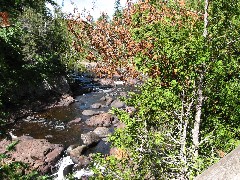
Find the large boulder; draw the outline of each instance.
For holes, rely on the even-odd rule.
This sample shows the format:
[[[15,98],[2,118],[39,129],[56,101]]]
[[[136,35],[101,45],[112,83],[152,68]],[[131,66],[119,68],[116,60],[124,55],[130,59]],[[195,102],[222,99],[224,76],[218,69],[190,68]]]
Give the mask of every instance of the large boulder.
[[[83,152],[86,151],[87,147],[86,145],[81,145],[83,146],[78,146],[74,148],[71,150],[70,151],[68,147],[69,154],[71,158],[74,157],[76,157],[82,155]]]
[[[107,113],[101,113],[103,114],[96,115],[91,117],[90,119],[86,120],[86,124],[90,126],[102,126],[107,127],[111,126],[114,119],[114,118],[111,114]]]
[[[100,140],[100,137],[96,134],[93,132],[91,131],[85,134],[81,134],[81,138],[84,144],[88,146],[92,146],[97,144]]]
[[[68,106],[76,101],[74,99],[71,95],[67,94],[64,94],[60,99],[60,101],[54,106]]]
[[[103,127],[97,127],[93,132],[98,135],[98,136],[102,138],[105,137],[106,137],[110,134],[112,133],[110,132],[109,128]]]
[[[46,139],[35,139],[29,136],[22,136],[17,139],[19,141],[13,150],[7,153],[9,156],[9,158],[5,160],[8,162],[18,161],[29,164],[29,170],[35,170],[42,174],[45,174],[51,171],[52,167],[54,167],[55,163],[59,160],[64,150],[63,146],[58,144],[53,144],[49,143]],[[13,142],[5,139],[0,142],[0,153],[2,153],[6,152],[6,147]]]
[[[89,110],[84,110],[82,113],[83,115],[88,116],[97,115],[103,112],[99,111]]]
[[[125,107],[125,103],[121,101],[118,99],[114,100],[111,104],[111,107],[118,108],[124,108]]]

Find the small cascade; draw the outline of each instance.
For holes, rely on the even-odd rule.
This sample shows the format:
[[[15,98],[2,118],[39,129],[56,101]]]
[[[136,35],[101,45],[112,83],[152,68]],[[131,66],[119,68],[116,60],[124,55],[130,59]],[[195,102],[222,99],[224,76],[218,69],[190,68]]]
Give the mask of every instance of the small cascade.
[[[78,170],[74,172],[72,172],[72,171],[74,164],[70,156],[65,156],[67,157],[63,157],[57,164],[58,169],[56,173],[52,175],[54,178],[54,180],[65,180],[67,175],[70,175],[68,174],[72,173],[73,177],[79,179],[83,177],[87,177],[92,176],[95,174],[90,170],[84,169]]]
[[[54,175],[53,173],[54,180],[64,180],[66,175],[69,173],[70,173],[70,172],[66,172],[70,170],[71,171],[72,168],[74,164],[71,158],[69,157],[71,156],[67,156],[65,157],[64,157],[58,162],[57,167],[59,167],[56,173]]]

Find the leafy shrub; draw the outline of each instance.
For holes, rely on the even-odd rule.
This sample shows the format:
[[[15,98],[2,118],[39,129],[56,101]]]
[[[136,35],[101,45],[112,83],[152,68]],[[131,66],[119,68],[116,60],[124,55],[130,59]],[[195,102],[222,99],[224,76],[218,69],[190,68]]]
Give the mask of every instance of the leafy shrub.
[[[149,78],[142,88],[140,94],[133,94],[130,99],[126,100],[128,105],[134,106],[137,110],[132,118],[127,112],[120,110],[113,110],[127,127],[117,130],[110,139],[113,145],[126,151],[129,155],[122,166],[120,161],[107,158],[103,160],[98,158],[99,165],[103,171],[97,170],[99,177],[110,177],[114,179],[135,179],[191,179],[229,152],[239,145],[239,124],[235,123],[239,120],[239,60],[238,54],[239,44],[233,36],[240,37],[238,15],[240,11],[237,8],[240,4],[234,1],[228,2],[211,1],[208,6],[202,2],[199,7],[190,1],[172,1],[160,3],[156,0],[136,3],[133,17],[132,36],[136,42],[146,41],[154,44],[147,49],[135,54],[135,63],[138,69],[148,74]],[[122,168],[122,171],[117,171]]]
[[[1,48],[0,53],[0,65],[1,69],[0,76],[0,105],[2,105],[2,112],[6,111],[6,107],[18,104],[18,100],[22,97],[15,97],[16,92],[24,86],[30,88],[38,85],[46,81],[51,84],[52,79],[57,76],[65,75],[77,58],[77,54],[72,46],[72,37],[68,32],[65,17],[57,8],[53,15],[46,8],[44,3],[43,8],[38,8],[34,9],[27,6],[22,8],[22,12],[15,16],[11,16],[11,27],[0,29],[0,44]]]

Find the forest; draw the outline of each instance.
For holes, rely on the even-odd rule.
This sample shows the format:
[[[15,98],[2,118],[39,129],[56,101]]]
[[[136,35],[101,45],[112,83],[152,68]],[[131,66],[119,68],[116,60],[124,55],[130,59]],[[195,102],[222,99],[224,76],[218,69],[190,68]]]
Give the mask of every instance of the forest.
[[[125,7],[121,7],[119,0],[115,0],[115,12],[112,18],[103,13],[98,19],[94,20],[90,14],[84,18],[75,13],[67,14],[62,13],[60,7],[52,0],[31,1],[27,0],[0,1],[0,128],[11,122],[12,113],[26,105],[42,98],[36,91],[42,87],[54,86],[56,76],[67,76],[74,71],[84,71],[80,61],[96,62],[97,66],[93,70],[96,75],[111,78],[117,74],[122,74],[124,82],[131,78],[142,78],[143,85],[138,87],[139,93],[129,93],[129,97],[123,99],[127,105],[135,107],[136,111],[132,114],[120,109],[113,108],[113,112],[126,127],[115,130],[109,139],[113,147],[117,147],[122,153],[122,157],[104,156],[98,153],[94,158],[95,162],[92,166],[94,173],[93,179],[193,179],[213,164],[240,145],[240,101],[240,1],[232,0],[171,0],[167,1],[155,0],[140,0],[136,2],[128,1]],[[49,178],[39,176],[34,173],[22,174],[15,170],[21,165],[0,164],[0,172],[14,179]],[[47,8],[46,3],[52,4],[55,8],[53,13]],[[49,96],[59,96],[58,92],[52,88]],[[6,158],[1,154],[0,159]],[[124,67],[125,71],[118,71]]]

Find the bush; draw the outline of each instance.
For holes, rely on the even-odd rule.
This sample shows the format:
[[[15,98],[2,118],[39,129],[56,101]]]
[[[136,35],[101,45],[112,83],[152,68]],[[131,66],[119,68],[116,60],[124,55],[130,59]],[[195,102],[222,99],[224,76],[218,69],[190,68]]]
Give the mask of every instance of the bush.
[[[77,55],[72,45],[72,36],[68,33],[67,24],[65,17],[57,8],[53,15],[46,8],[34,9],[30,7],[24,7],[21,13],[16,16],[11,16],[11,27],[0,29],[0,44],[1,48],[0,53],[0,64],[1,68],[0,77],[0,105],[2,105],[2,111],[5,112],[8,106],[16,106],[21,97],[16,97],[17,92],[24,88],[27,89],[38,86],[44,82],[48,82],[51,86],[51,81],[54,77],[64,75],[69,70],[70,64],[73,64],[77,57]]]
[[[97,167],[97,174],[101,177],[110,177],[114,179],[149,179],[192,179],[202,171],[239,145],[239,124],[236,123],[239,118],[239,75],[238,55],[239,44],[233,36],[240,37],[238,16],[240,12],[237,8],[240,4],[234,1],[228,2],[210,1],[209,6],[203,3],[198,7],[190,1],[171,1],[163,3],[156,1],[145,1],[136,4],[133,19],[132,37],[138,42],[146,41],[153,44],[149,48],[140,52],[135,55],[135,63],[138,69],[148,74],[149,78],[142,88],[139,94],[133,94],[130,99],[126,100],[128,105],[135,107],[137,111],[132,117],[124,111],[114,110],[120,120],[125,124],[127,128],[117,130],[110,138],[113,145],[124,150],[128,153],[128,157],[121,161],[108,158],[98,160],[101,171]]]

